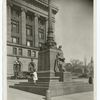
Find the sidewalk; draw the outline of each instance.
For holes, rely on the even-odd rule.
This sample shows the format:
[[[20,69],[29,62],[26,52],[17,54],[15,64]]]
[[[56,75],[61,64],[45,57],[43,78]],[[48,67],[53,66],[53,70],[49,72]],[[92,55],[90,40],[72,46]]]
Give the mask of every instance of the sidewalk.
[[[93,100],[93,92],[86,92],[84,93],[80,93],[68,95],[61,96],[57,97],[53,97],[52,100]]]

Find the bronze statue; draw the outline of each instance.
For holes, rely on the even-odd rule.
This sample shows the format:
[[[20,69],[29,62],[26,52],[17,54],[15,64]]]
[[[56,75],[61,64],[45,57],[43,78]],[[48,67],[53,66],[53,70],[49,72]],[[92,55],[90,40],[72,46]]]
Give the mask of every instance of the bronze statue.
[[[14,73],[14,77],[17,78],[18,78],[19,74],[20,74],[22,65],[21,61],[19,61],[19,57],[17,57],[17,59],[14,63],[13,67]]]
[[[55,61],[54,70],[56,72],[64,72],[65,71],[64,67],[64,63],[65,59],[62,55],[63,54],[57,53]]]
[[[32,58],[31,57],[31,61],[28,66],[28,71],[31,73],[33,73],[34,70],[36,70],[36,66],[35,63],[34,63]]]

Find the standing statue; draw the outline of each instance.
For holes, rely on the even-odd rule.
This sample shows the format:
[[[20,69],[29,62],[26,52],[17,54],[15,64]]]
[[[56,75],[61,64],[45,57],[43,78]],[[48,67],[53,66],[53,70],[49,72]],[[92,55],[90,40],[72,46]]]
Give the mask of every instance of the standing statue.
[[[59,66],[58,68],[59,64],[59,55],[58,57],[59,53],[58,55],[57,53],[55,61],[54,70],[55,72],[59,72]]]
[[[35,72],[33,71],[36,70],[36,66],[34,62],[33,63],[33,58],[31,58],[31,61],[28,66],[28,71],[31,73]]]
[[[13,67],[14,73],[14,77],[17,78],[18,78],[19,74],[20,74],[22,65],[21,61],[19,61],[19,57],[17,57],[17,59],[14,63]]]
[[[65,58],[63,57],[63,53],[61,49],[63,47],[61,46],[60,45],[58,49],[61,51],[57,53],[55,61],[54,70],[56,72],[64,72],[65,71],[64,66],[65,62]]]

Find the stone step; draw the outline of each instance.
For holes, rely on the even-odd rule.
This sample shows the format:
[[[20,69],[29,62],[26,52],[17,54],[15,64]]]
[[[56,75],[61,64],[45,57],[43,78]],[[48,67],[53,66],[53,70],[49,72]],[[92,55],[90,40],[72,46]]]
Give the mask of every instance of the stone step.
[[[50,82],[52,83],[46,82],[37,82],[36,86],[42,86],[46,87],[50,86],[54,87],[53,86],[55,87],[56,85],[60,87],[60,86],[67,87],[77,85],[78,86],[82,86],[87,87],[85,86],[89,86],[91,85],[87,83],[77,82]],[[18,83],[14,85],[19,85],[30,86],[35,86],[33,82],[29,83],[31,82],[21,82],[18,84]]]
[[[8,86],[11,88],[17,89],[28,92],[37,94],[45,96],[44,95],[46,94],[46,90],[48,90],[48,87],[44,87],[34,86],[27,86],[19,85],[16,85],[12,86]]]
[[[38,77],[38,81],[41,82],[51,82],[49,81],[55,82],[59,82],[59,77]],[[31,78],[27,80],[29,81],[27,82],[33,82],[33,79]]]
[[[36,85],[33,83],[29,84],[31,83],[24,84],[20,83],[22,84],[14,84],[17,86],[24,86],[22,85],[27,86],[34,86],[38,87],[36,86],[43,87],[48,87],[50,85],[48,84],[36,84]]]
[[[59,77],[40,77],[38,78],[39,82],[49,82],[50,81],[55,82],[59,82]]]

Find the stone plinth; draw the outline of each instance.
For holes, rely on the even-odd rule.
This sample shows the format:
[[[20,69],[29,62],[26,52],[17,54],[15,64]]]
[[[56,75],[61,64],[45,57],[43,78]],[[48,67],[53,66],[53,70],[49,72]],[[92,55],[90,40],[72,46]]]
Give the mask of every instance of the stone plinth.
[[[54,72],[54,66],[57,53],[60,52],[58,49],[47,49],[43,50],[39,51],[38,59],[39,57],[38,64],[38,71],[47,71]]]
[[[58,76],[59,77],[59,81],[64,82],[71,82],[72,80],[72,76],[70,72],[59,72],[54,74],[56,75],[54,76]]]
[[[72,76],[70,72],[64,72],[63,75],[63,82],[71,82],[72,80]]]

